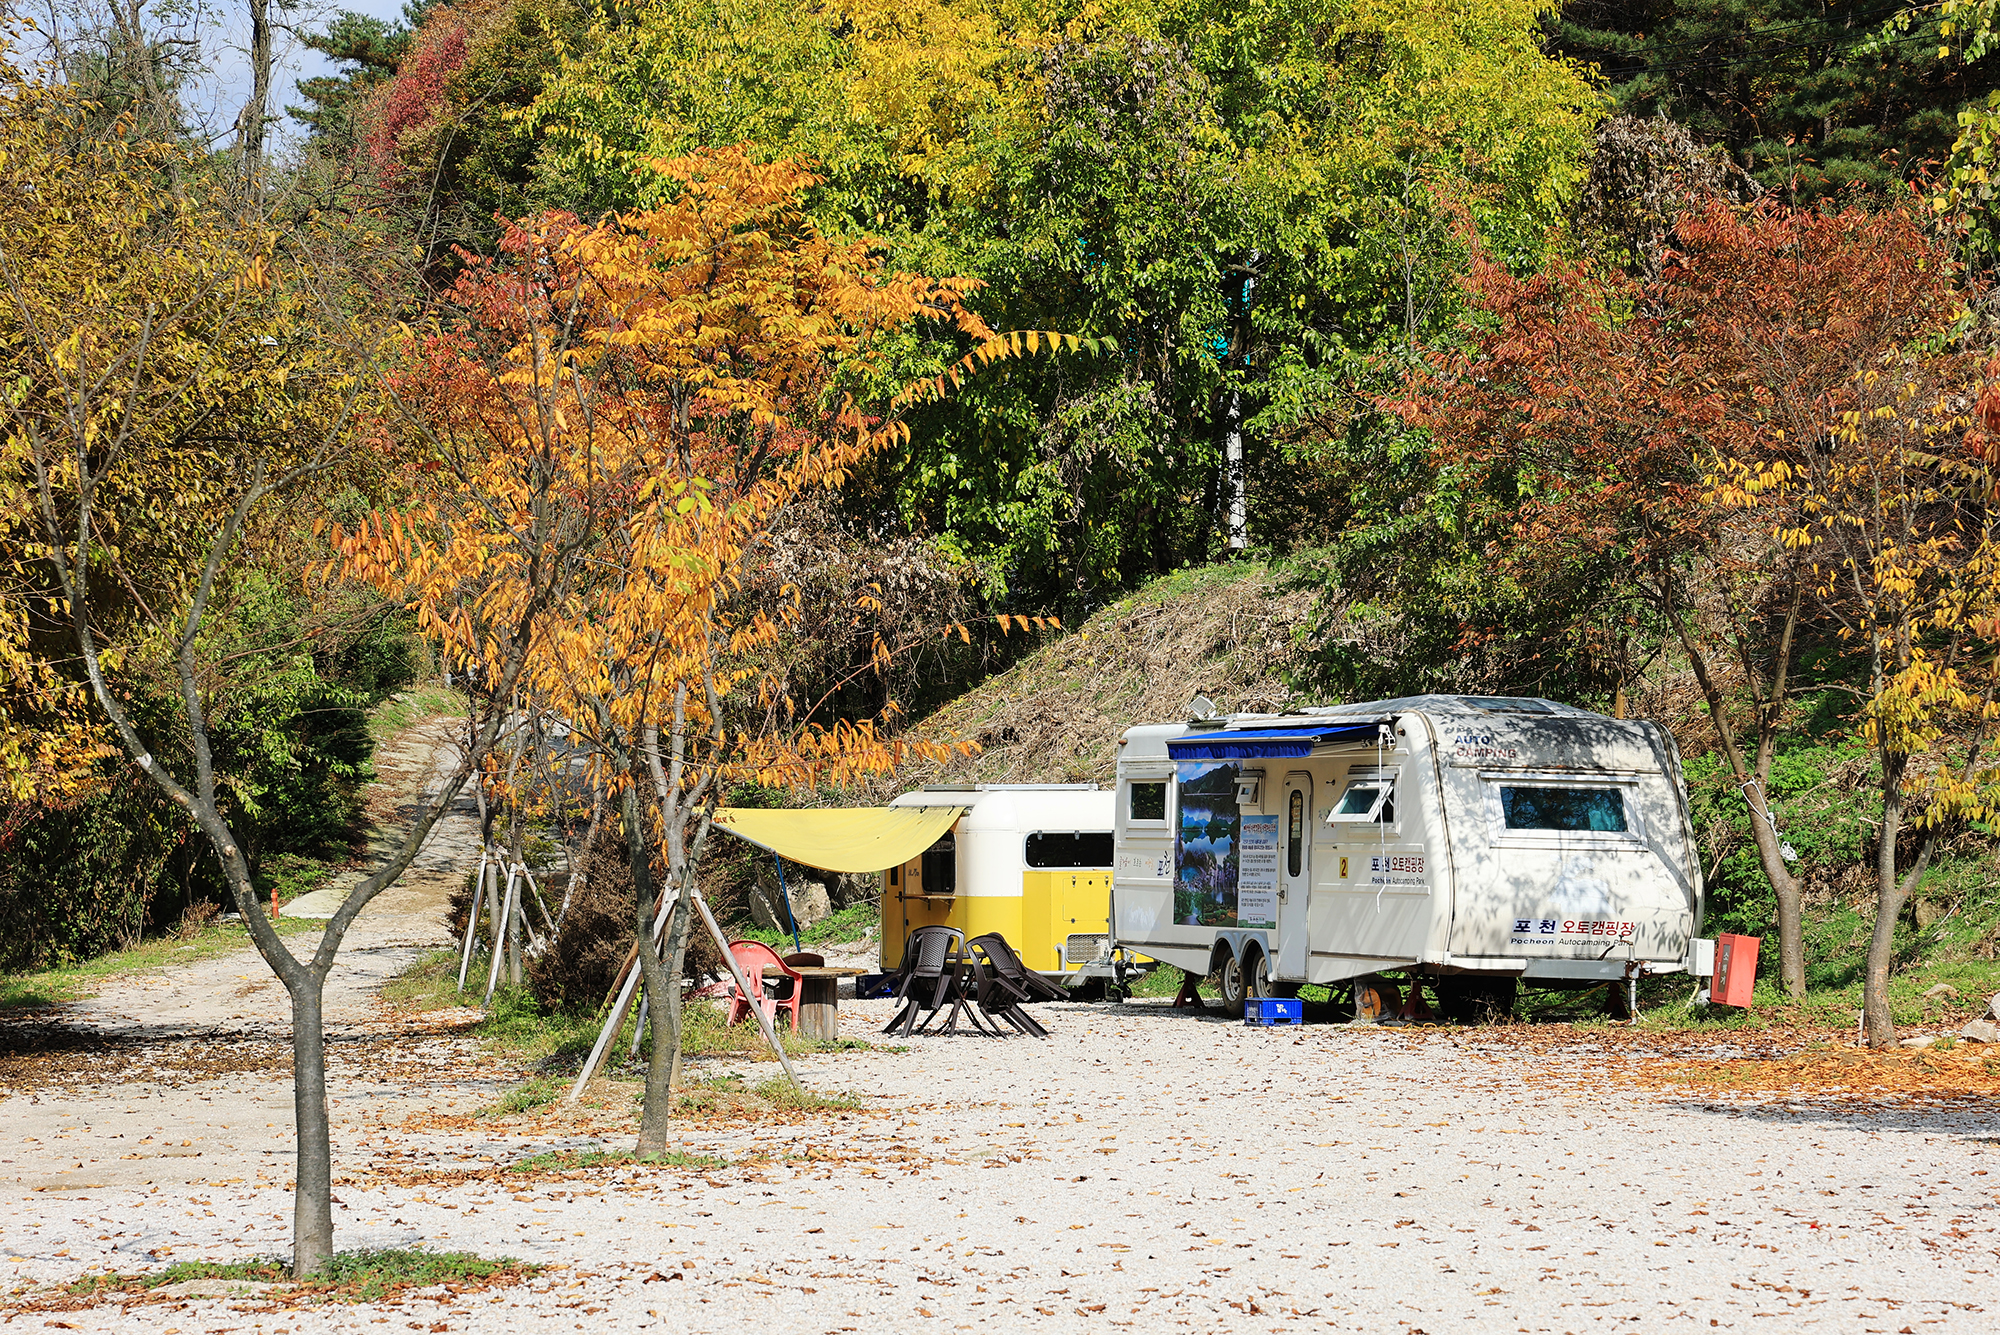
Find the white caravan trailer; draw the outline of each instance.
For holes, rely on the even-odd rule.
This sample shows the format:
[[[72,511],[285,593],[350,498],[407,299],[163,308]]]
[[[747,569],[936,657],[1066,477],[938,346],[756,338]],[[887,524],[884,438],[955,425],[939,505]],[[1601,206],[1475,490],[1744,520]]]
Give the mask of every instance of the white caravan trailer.
[[[1703,890],[1675,743],[1657,724],[1611,718],[1541,699],[1431,695],[1307,710],[1291,715],[1240,715],[1128,729],[1118,760],[1112,930],[1117,948],[1175,964],[1196,976],[1220,972],[1224,1004],[1391,971],[1428,975],[1445,1003],[1510,998],[1520,979],[1576,985],[1682,971],[1703,912]]]

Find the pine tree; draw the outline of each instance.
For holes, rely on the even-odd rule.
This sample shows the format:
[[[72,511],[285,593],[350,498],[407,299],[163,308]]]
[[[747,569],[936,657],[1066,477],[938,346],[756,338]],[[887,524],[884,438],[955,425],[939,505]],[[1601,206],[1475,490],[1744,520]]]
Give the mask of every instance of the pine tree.
[[[1722,145],[1736,163],[1791,202],[1856,188],[1877,194],[1945,159],[1957,131],[1956,113],[2000,85],[2000,56],[1969,63],[1941,57],[1937,20],[1921,18],[1904,29],[1885,32],[1883,25],[1901,6],[1872,0],[1570,0],[1553,23],[1553,45],[1563,54],[1597,64],[1622,113],[1642,117],[1661,115],[1685,125],[1700,141]]]
[[[354,116],[366,94],[395,75],[421,19],[437,0],[406,0],[400,20],[391,21],[350,11],[340,11],[323,30],[301,34],[305,45],[344,67],[333,74],[302,79],[296,87],[306,106],[287,106],[287,114],[307,128],[310,139],[345,150],[355,142]]]

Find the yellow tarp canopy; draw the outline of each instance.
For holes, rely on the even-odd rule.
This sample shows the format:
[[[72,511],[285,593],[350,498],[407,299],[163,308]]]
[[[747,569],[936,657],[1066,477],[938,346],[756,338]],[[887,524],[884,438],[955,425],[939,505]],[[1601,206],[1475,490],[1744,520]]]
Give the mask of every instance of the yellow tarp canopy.
[[[722,809],[714,817],[718,828],[796,862],[829,871],[856,873],[880,871],[910,862],[937,841],[968,808],[960,806],[801,809]]]

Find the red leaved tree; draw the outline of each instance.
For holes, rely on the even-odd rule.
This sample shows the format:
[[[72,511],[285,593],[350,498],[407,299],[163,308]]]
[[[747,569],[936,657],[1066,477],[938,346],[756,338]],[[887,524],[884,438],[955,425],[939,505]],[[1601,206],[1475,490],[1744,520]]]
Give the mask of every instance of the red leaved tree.
[[[371,112],[372,123],[363,143],[368,162],[381,186],[394,187],[411,169],[404,159],[406,141],[435,122],[445,107],[451,79],[468,59],[468,34],[464,24],[448,12],[434,22],[424,24],[413,40],[413,48],[393,78],[383,87]]]
[[[1771,811],[1766,788],[1802,629],[1818,587],[1791,483],[1855,395],[1859,378],[1887,352],[1940,329],[1949,312],[1949,272],[1919,219],[1907,211],[1741,209],[1718,203],[1681,218],[1657,278],[1638,280],[1579,261],[1521,279],[1481,252],[1465,284],[1471,314],[1462,345],[1433,354],[1392,407],[1430,434],[1435,457],[1462,485],[1468,524],[1482,535],[1496,571],[1582,622],[1641,616],[1686,656],[1708,708],[1717,746],[1746,801],[1761,865],[1776,889],[1782,982],[1794,996],[1805,990],[1801,892]],[[1469,638],[1495,628],[1467,626]]]

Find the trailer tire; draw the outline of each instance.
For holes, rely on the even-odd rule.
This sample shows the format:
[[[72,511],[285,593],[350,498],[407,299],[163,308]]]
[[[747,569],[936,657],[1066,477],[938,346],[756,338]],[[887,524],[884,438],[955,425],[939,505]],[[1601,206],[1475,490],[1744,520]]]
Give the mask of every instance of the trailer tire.
[[[1246,996],[1246,978],[1240,961],[1233,953],[1224,953],[1219,961],[1215,974],[1217,981],[1219,997],[1219,1008],[1226,1017],[1240,1017],[1243,1012]]]
[[[1246,995],[1253,998],[1289,998],[1296,997],[1300,985],[1293,983],[1274,982],[1270,976],[1268,956],[1263,950],[1253,947],[1246,952],[1246,962],[1243,967]]]
[[[1091,1002],[1105,999],[1112,992],[1108,980],[1101,978],[1088,978],[1072,984],[1064,984],[1070,1001]]]

